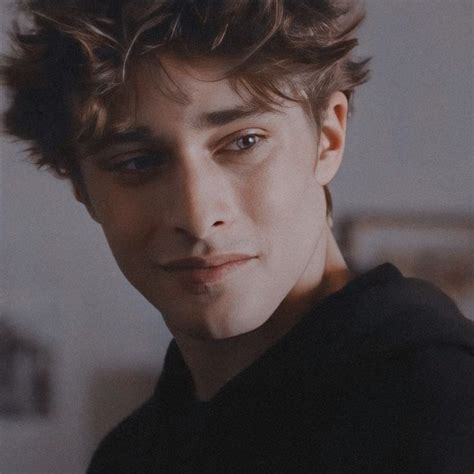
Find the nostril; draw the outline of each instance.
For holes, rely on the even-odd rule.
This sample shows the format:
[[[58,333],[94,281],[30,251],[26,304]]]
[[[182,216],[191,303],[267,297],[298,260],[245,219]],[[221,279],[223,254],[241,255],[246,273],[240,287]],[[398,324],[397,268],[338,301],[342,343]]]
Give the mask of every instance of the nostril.
[[[175,230],[178,234],[186,236],[189,238],[196,239],[198,240],[204,238],[204,235],[207,235],[206,229],[208,230],[225,225],[225,221],[219,220],[213,223],[210,227],[206,227],[202,234],[200,229],[194,229],[189,227],[183,226],[175,226]]]

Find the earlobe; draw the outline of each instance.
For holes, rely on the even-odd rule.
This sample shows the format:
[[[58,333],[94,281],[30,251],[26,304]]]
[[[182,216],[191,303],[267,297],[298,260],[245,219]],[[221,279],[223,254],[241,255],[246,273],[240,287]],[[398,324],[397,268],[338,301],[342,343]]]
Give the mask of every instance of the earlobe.
[[[316,178],[321,186],[329,184],[336,174],[341,164],[344,150],[347,120],[348,106],[346,95],[339,91],[332,94],[329,100],[327,109],[321,124],[321,130],[318,151],[318,161],[316,169]]]

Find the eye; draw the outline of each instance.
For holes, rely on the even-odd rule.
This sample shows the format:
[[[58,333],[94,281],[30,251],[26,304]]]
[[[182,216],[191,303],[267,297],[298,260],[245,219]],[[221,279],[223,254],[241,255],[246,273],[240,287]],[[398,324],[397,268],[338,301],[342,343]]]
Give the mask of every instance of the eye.
[[[162,164],[162,158],[157,155],[153,154],[144,154],[125,159],[112,165],[112,170],[117,171],[132,172],[130,173],[140,172],[144,172],[148,171],[153,170],[158,167]]]
[[[260,135],[253,133],[243,135],[232,141],[230,145],[225,149],[231,151],[245,151],[257,145],[261,142],[262,138]]]

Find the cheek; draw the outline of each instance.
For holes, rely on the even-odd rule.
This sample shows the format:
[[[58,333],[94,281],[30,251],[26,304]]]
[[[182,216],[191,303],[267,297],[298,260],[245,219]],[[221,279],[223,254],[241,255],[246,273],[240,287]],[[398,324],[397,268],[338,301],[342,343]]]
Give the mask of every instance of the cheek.
[[[283,149],[275,156],[246,184],[245,203],[247,207],[247,212],[251,217],[255,225],[273,235],[284,230],[295,230],[296,223],[304,220],[308,215],[318,213],[318,208],[324,208],[324,197],[322,189],[313,177],[313,164],[311,158],[305,150],[300,150],[288,156]]]
[[[102,226],[105,235],[113,253],[117,259],[123,260],[128,256],[132,257],[146,248],[146,244],[153,234],[153,230],[154,220],[149,218],[151,211],[146,204],[147,200],[131,193],[117,192],[113,192],[103,194],[103,199],[97,204],[97,215]]]

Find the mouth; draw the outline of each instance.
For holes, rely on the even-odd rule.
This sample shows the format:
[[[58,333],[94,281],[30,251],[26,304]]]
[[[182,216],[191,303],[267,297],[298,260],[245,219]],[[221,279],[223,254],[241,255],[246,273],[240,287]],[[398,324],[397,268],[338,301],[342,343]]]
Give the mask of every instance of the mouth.
[[[250,263],[256,256],[237,254],[233,254],[214,257],[205,259],[201,258],[192,258],[179,260],[163,265],[163,269],[177,278],[183,285],[191,285],[215,283],[219,282],[225,277]]]

